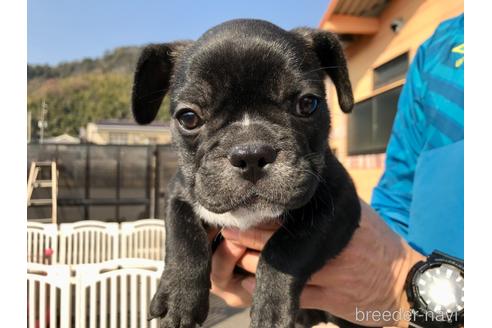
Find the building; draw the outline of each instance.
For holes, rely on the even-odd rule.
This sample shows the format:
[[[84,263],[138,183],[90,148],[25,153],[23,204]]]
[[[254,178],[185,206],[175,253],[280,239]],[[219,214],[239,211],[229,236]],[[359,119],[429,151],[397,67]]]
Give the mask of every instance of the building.
[[[347,57],[350,76],[356,104],[352,113],[348,115],[344,114],[339,110],[334,87],[329,81],[328,103],[331,109],[333,127],[330,138],[330,144],[337,156],[348,170],[353,178],[360,197],[369,202],[373,188],[377,183],[384,168],[385,152],[397,106],[397,102],[409,66],[418,48],[433,32],[440,22],[460,14],[464,11],[464,0],[332,0],[322,18],[319,28],[336,33],[342,41]]]
[[[86,142],[97,144],[169,144],[171,141],[171,135],[169,123],[155,122],[148,125],[141,125],[129,120],[104,120],[94,123],[88,123],[86,128],[81,130],[81,138],[85,139]]]
[[[51,137],[49,138],[45,138],[42,143],[49,144],[78,144],[80,143],[80,139],[65,133],[58,136]]]

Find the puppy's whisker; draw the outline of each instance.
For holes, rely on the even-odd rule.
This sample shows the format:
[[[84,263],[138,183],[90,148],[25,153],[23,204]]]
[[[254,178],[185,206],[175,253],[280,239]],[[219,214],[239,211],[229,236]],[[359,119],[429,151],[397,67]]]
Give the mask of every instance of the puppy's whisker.
[[[315,197],[315,199],[319,199],[326,207],[331,209],[331,216],[334,217],[335,215],[335,209],[333,197],[330,189],[326,183],[320,184],[321,185],[319,186],[325,190],[330,201],[330,204],[328,204],[324,198],[317,194],[313,197]]]
[[[316,173],[308,169],[296,169],[296,172],[299,173],[307,173],[315,177],[318,182],[326,182],[323,177]]]
[[[302,156],[301,158],[308,160],[320,158],[318,159],[321,159],[325,156],[323,155],[325,154],[317,152],[313,152]]]
[[[281,228],[288,232],[291,236],[295,237],[295,234],[288,229],[287,228],[283,223],[280,223],[280,228]]]
[[[317,194],[315,194],[314,199],[317,205],[317,200],[319,199],[326,207],[331,209],[331,214],[334,218],[335,212],[335,210],[333,197],[325,179],[322,176],[315,172],[311,170],[307,169],[296,169],[296,172],[301,173],[307,173],[313,176],[320,184],[317,186],[320,188],[325,189],[330,201],[330,205],[322,198]]]
[[[322,66],[324,67],[319,67],[319,68],[308,71],[303,73],[304,75],[318,71],[328,69],[340,68],[343,66]]]

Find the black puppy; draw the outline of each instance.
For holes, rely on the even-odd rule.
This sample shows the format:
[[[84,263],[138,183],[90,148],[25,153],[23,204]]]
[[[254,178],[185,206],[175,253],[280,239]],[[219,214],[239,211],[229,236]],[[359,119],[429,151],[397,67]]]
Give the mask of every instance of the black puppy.
[[[179,154],[179,168],[169,187],[166,215],[166,265],[159,288],[152,301],[150,311],[151,317],[161,317],[161,327],[195,327],[207,318],[210,283],[211,253],[206,231],[208,225],[248,228],[267,220],[280,220],[282,226],[270,239],[262,252],[256,275],[256,286],[251,314],[251,327],[294,327],[299,311],[299,295],[308,278],[339,253],[348,243],[359,222],[360,206],[352,181],[345,170],[330,151],[327,142],[330,125],[324,82],[327,73],[335,84],[341,109],[347,113],[353,108],[353,97],[342,48],[336,37],[332,33],[305,28],[286,31],[268,22],[257,20],[233,20],[212,28],[195,42],[187,41],[147,46],[144,50],[136,68],[132,104],[134,117],[139,124],[147,124],[154,119],[166,93],[170,94],[173,138]]]

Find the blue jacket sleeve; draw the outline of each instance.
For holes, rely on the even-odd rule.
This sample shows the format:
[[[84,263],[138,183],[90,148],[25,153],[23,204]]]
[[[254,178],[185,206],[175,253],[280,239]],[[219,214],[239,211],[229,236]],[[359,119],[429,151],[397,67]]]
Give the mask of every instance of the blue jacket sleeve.
[[[412,198],[413,181],[417,160],[423,146],[423,137],[425,126],[425,117],[422,111],[422,94],[425,87],[422,77],[423,62],[427,43],[424,43],[419,49],[408,71],[406,81],[401,93],[398,103],[398,108],[389,142],[387,148],[386,156],[385,171],[378,184],[373,191],[371,205],[383,218],[393,230],[405,238],[408,232],[409,211]]]

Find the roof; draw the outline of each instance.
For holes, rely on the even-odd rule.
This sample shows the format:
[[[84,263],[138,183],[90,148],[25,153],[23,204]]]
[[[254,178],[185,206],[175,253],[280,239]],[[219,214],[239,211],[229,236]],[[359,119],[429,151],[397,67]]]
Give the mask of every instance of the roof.
[[[141,125],[140,125],[133,120],[125,119],[108,119],[104,120],[100,120],[94,123],[95,124],[99,126],[103,125],[106,126],[111,126],[132,127],[141,127]],[[151,123],[146,125],[146,126],[155,127],[169,127],[169,122],[155,121]]]
[[[337,1],[336,6],[334,10],[334,14],[339,15],[337,14],[348,15],[366,17],[378,17],[389,1],[387,0],[355,0],[345,1]]]
[[[365,35],[373,35],[377,33],[379,29],[379,17],[388,4],[390,0],[331,0],[331,1],[320,22],[319,26],[321,29],[330,31],[335,33],[342,37],[342,40],[348,36]]]
[[[94,122],[89,122],[86,129],[94,129],[108,131],[119,132],[123,133],[134,132],[138,133],[145,132],[170,132],[170,122],[155,121],[150,124],[141,125],[132,120],[128,119],[108,119],[106,120],[101,120]]]
[[[80,139],[76,137],[74,137],[66,133],[61,135],[44,139],[43,142],[46,143],[57,143],[72,144],[76,144],[80,143]]]

